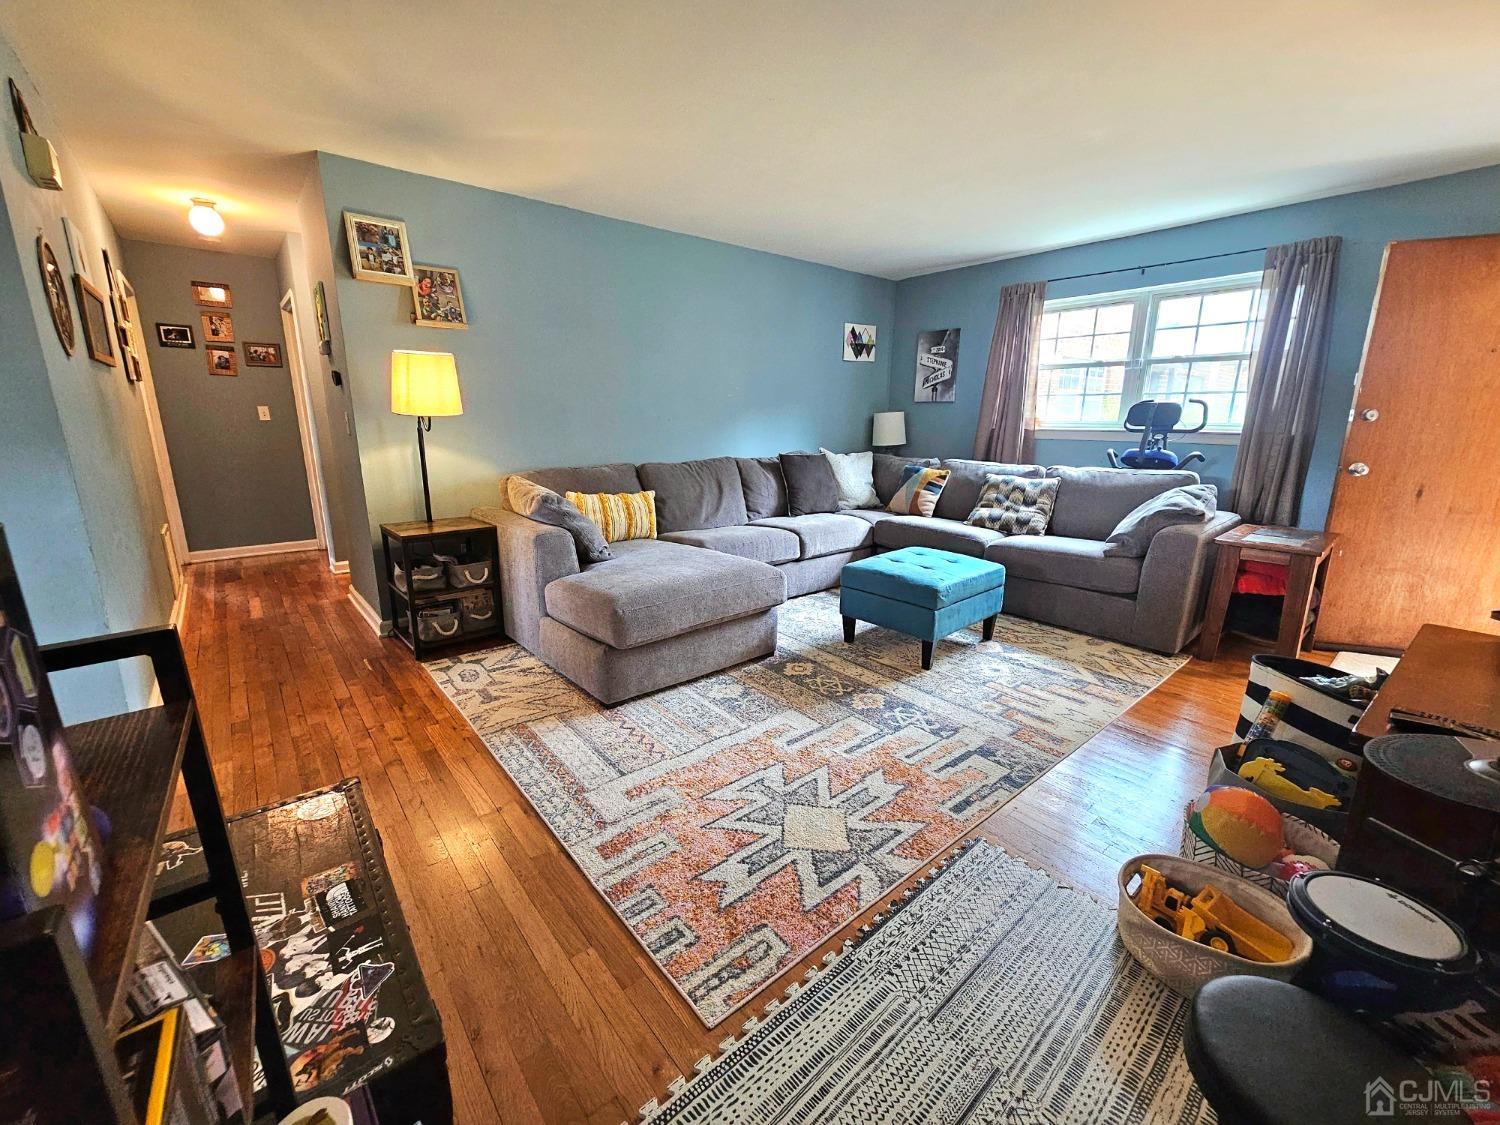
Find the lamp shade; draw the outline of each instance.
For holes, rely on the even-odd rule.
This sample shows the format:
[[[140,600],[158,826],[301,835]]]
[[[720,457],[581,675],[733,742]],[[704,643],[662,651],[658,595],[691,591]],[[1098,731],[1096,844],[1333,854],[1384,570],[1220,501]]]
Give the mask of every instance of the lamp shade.
[[[403,350],[393,350],[391,357],[391,411],[396,414],[423,417],[452,416],[463,413],[455,356],[449,353]]]
[[[873,414],[872,439],[872,446],[879,447],[897,446],[906,444],[905,416],[903,411],[890,411]]]

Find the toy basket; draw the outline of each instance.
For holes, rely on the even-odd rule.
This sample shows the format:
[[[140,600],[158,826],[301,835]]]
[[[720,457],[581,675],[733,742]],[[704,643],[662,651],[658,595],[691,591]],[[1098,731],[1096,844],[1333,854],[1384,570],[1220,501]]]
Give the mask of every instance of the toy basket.
[[[1191,806],[1185,805],[1180,852],[1183,858],[1236,876],[1285,898],[1287,891],[1287,882],[1272,875],[1269,869],[1247,867],[1212,848],[1193,833],[1188,821]],[[1282,820],[1285,845],[1295,854],[1312,856],[1326,863],[1331,870],[1336,865],[1340,849],[1338,842],[1319,829],[1295,816],[1284,815]]]
[[[1239,750],[1239,743],[1217,748],[1212,755],[1206,786],[1227,785],[1250,789],[1266,798],[1278,811],[1312,825],[1336,841],[1342,841],[1348,829],[1348,812],[1336,809],[1319,809],[1291,802],[1266,791],[1236,773],[1232,764]],[[1278,736],[1283,732],[1278,728]]]
[[[1299,659],[1259,653],[1251,658],[1249,678],[1235,730],[1236,738],[1243,739],[1259,714],[1270,692],[1277,691],[1290,696],[1291,702],[1275,729],[1274,737],[1309,748],[1331,761],[1358,755],[1358,751],[1350,749],[1350,734],[1364,712],[1365,704],[1345,702],[1301,682],[1298,676],[1327,675],[1332,671],[1328,666]]]

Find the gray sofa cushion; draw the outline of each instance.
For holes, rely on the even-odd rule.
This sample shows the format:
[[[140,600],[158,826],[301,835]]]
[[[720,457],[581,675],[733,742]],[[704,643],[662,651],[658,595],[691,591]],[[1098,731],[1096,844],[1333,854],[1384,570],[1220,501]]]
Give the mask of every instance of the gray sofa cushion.
[[[831,513],[769,518],[755,521],[751,526],[780,528],[797,536],[801,545],[801,558],[807,559],[869,547],[873,544],[872,526],[870,522],[846,513]]]
[[[927,467],[936,467],[940,464],[936,458],[903,457],[875,452],[872,463],[873,475],[876,493],[882,506],[888,504],[900,486],[904,467],[909,464],[917,464]]]
[[[747,515],[747,519],[751,521],[768,517],[788,515],[787,494],[779,458],[775,457],[737,458],[736,462],[740,476]]]
[[[822,453],[781,453],[779,459],[787,489],[789,514],[794,516],[836,512],[839,505],[839,491],[836,477],[826,458]]]
[[[845,510],[838,514],[855,517],[864,520],[875,526],[886,519],[896,518],[895,514],[883,508],[879,509],[851,509]]]
[[[886,550],[912,546],[921,546],[984,558],[987,548],[1003,540],[1004,535],[999,532],[950,520],[910,515],[892,515],[875,525],[874,535],[876,544]]]
[[[601,562],[613,558],[613,554],[600,528],[574,505],[556,493],[520,475],[508,477],[506,492],[512,509],[519,515],[537,522],[561,528],[571,535],[581,560],[590,563]]]
[[[1107,539],[1104,554],[1110,556],[1141,558],[1147,554],[1151,541],[1159,531],[1169,526],[1204,523],[1217,511],[1217,488],[1209,483],[1174,488],[1146,500],[1122,518]]]
[[[1045,473],[1041,466],[1001,463],[961,459],[943,459],[941,465],[951,471],[933,514],[940,518],[965,521],[977,504],[987,475],[1006,475],[1029,478],[1041,478]]]
[[[666,533],[658,537],[663,540],[716,551],[773,565],[790,561],[800,558],[800,541],[793,533],[778,528],[746,525]]]
[[[630,463],[611,463],[602,465],[541,469],[515,474],[561,495],[569,491],[588,493],[631,493],[641,491],[642,487],[635,465]],[[509,506],[508,479],[501,482],[501,494],[504,506]]]
[[[1139,470],[1104,468],[1078,468],[1053,466],[1046,469],[1046,475],[1061,480],[1049,532],[1060,536],[1106,540],[1124,516],[1147,499],[1173,488],[1200,483],[1197,473],[1183,470]]]
[[[643,488],[654,490],[658,533],[742,525],[748,520],[739,471],[734,458],[722,457],[692,461],[644,463],[637,468]]]
[[[709,550],[658,540],[635,540],[614,544],[616,559],[608,566],[597,566],[553,582],[545,590],[545,604],[548,615],[585,635],[617,649],[629,649],[765,610],[785,601],[785,579],[773,566]]]
[[[1105,556],[1103,541],[1048,535],[1044,536],[1010,536],[986,549],[985,558],[1006,565],[1008,575],[1030,580],[1118,595],[1133,595],[1140,585],[1141,559]]]

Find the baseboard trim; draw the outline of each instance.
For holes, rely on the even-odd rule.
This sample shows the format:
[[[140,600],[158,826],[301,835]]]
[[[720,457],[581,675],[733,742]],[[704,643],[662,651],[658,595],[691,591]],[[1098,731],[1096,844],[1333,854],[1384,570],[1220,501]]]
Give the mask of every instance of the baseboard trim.
[[[189,551],[186,557],[189,563],[197,563],[246,558],[314,550],[319,549],[322,545],[317,539],[294,541],[201,551]]]
[[[189,583],[185,578],[180,583],[169,617],[169,625],[181,632],[184,623],[189,597]]]
[[[362,596],[352,585],[348,592],[349,599],[356,610],[377,635],[382,637],[390,635],[391,630],[390,624],[382,619],[380,615]]]
[[[335,560],[330,563],[330,572],[336,575],[347,575],[350,571],[350,563],[346,560]]]

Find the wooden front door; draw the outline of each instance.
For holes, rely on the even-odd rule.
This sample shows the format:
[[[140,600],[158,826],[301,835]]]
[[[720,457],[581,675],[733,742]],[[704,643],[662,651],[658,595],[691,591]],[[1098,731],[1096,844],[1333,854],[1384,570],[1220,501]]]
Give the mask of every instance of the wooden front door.
[[[1319,646],[1403,650],[1424,622],[1500,633],[1491,613],[1500,607],[1500,236],[1496,235],[1391,243],[1387,253],[1327,526],[1340,534],[1316,631]]]

